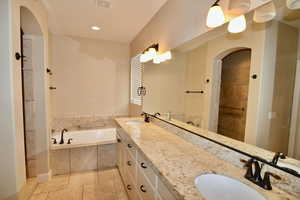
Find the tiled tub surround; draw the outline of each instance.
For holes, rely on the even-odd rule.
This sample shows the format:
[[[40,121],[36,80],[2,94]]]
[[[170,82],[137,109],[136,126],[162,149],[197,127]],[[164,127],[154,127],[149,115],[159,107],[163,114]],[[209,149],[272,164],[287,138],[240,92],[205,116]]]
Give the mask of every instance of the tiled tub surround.
[[[225,161],[230,163],[236,167],[243,168],[243,163],[240,162],[240,159],[248,160],[248,157],[237,152],[224,147],[203,138],[193,134],[189,133],[189,132],[165,122],[155,118],[151,118],[151,121],[155,124],[168,131],[176,135],[202,149],[208,152]],[[300,179],[292,175],[281,170],[275,168],[268,165],[264,165],[262,172],[269,171],[274,173],[280,176],[282,180],[276,180],[271,178],[272,185],[273,185],[296,197],[300,200]],[[274,153],[239,141],[224,137],[224,136],[203,130],[204,136],[211,138],[228,145],[234,147],[238,149],[244,149],[248,153],[254,155],[262,155],[263,158],[268,158],[268,160],[271,160]],[[193,131],[197,133],[200,129],[183,123],[172,119],[172,122],[185,128]],[[294,163],[299,165],[299,161],[292,159],[288,159],[289,163]]]
[[[85,147],[95,145],[106,144],[115,143],[116,141],[116,128],[108,128],[110,129],[105,129],[85,130],[73,131],[65,132],[64,135],[64,144],[59,144],[61,139],[61,134],[62,133],[58,132],[52,134],[51,148],[52,150],[65,149],[80,147]],[[54,144],[54,143],[54,138],[56,142],[56,144]],[[70,139],[70,143],[69,145],[69,141]]]
[[[116,143],[106,144],[84,147],[67,149],[51,150],[50,162],[50,166],[52,171],[52,175],[60,175],[86,171],[95,170],[101,170],[108,169],[116,167]]]
[[[52,131],[54,132],[58,132],[65,128],[65,129],[72,130],[78,130],[99,129],[116,128],[116,123],[114,119],[114,118],[119,116],[96,116],[90,115],[92,116],[80,116],[74,117],[54,118],[52,121]]]
[[[142,120],[139,118],[118,118],[116,120],[120,126],[124,131],[132,140],[133,145],[140,151],[150,164],[155,173],[173,194],[177,199],[194,200],[205,200],[197,190],[194,184],[194,179],[199,175],[209,173],[216,173],[225,175],[237,179],[255,189],[268,199],[277,200],[300,199],[296,195],[289,193],[280,189],[275,186],[272,191],[266,191],[250,182],[244,178],[245,170],[234,165],[219,158],[205,149],[199,146],[197,146],[170,132],[152,123],[148,123],[136,126],[126,124],[126,121],[135,120]]]

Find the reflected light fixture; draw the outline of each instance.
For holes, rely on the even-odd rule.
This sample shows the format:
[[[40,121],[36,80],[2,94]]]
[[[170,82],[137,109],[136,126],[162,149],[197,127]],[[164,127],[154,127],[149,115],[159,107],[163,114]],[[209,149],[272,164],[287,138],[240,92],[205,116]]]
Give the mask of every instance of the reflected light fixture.
[[[253,20],[257,23],[265,23],[272,20],[276,15],[276,9],[274,3],[275,2],[270,2],[258,8],[254,11],[254,15]]]
[[[287,0],[287,7],[290,9],[299,9],[300,7],[300,0]]]
[[[99,31],[101,28],[97,26],[92,26],[91,29],[95,31]]]
[[[206,23],[207,27],[212,28],[214,28],[223,25],[225,22],[225,18],[224,13],[219,3],[220,0],[217,0],[210,8],[208,12]]]
[[[247,25],[246,24],[246,19],[244,15],[240,15],[240,16],[233,18],[229,23],[228,27],[228,31],[231,33],[240,33],[246,30]]]
[[[143,52],[140,57],[140,61],[141,63],[145,63],[151,60],[152,60],[157,57],[157,53],[159,50],[159,44],[154,44],[152,45],[145,50]]]
[[[172,56],[171,51],[168,51],[164,53],[156,56],[153,60],[153,63],[156,64],[160,64],[162,62],[166,62],[164,61],[171,60],[172,58]]]

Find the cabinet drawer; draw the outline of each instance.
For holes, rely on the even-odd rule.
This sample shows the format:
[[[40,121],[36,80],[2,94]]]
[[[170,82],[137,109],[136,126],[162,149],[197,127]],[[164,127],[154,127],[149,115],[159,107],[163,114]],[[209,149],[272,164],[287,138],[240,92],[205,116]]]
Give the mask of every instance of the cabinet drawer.
[[[132,179],[130,174],[126,173],[125,178],[126,179],[125,182],[125,188],[127,192],[129,199],[130,200],[141,200],[141,198],[139,196],[135,183]]]
[[[155,191],[154,189],[142,173],[138,169],[137,180],[138,178],[137,185],[137,190],[138,190],[140,195],[143,200],[155,200]]]
[[[156,188],[156,181],[157,177],[156,175],[150,166],[149,162],[144,158],[145,157],[140,154],[142,153],[137,153],[137,167],[146,177],[149,180],[150,184],[154,187],[152,188]]]
[[[166,200],[176,200],[176,198],[174,196],[168,189],[163,182],[159,179],[158,178],[157,185],[157,190],[159,198],[157,199]]]
[[[127,171],[133,179],[134,182],[136,182],[136,161],[127,150],[125,150],[124,161],[124,165]]]

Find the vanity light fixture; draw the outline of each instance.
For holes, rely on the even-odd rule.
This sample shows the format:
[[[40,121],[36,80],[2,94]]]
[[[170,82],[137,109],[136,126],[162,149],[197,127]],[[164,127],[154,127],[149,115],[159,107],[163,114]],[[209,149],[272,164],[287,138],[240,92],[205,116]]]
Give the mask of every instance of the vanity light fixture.
[[[273,2],[270,2],[258,8],[254,11],[254,15],[253,20],[257,23],[265,23],[272,20],[276,15],[276,10],[275,6]]]
[[[300,7],[300,0],[287,0],[287,7],[290,9],[299,9]]]
[[[91,29],[95,31],[99,31],[101,28],[97,26],[92,26]]]
[[[217,0],[210,8],[208,12],[206,23],[207,27],[211,28],[215,28],[224,24],[225,22],[225,18],[224,13],[219,3],[220,0]]]
[[[145,50],[144,51],[140,57],[140,61],[141,63],[145,63],[151,60],[152,60],[157,57],[157,53],[159,50],[159,44],[154,44],[152,45]]]
[[[228,27],[228,31],[231,33],[240,33],[246,30],[247,25],[246,24],[246,19],[244,15],[240,15],[240,16],[233,18],[229,23]]]
[[[153,63],[156,64],[161,64],[159,63],[164,62],[173,58],[172,57],[171,51],[168,51],[164,53],[156,56],[153,60]]]

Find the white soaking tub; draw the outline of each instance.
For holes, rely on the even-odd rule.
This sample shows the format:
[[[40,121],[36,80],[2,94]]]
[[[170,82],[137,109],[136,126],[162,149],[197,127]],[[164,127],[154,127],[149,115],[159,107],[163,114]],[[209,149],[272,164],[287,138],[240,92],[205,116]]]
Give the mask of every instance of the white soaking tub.
[[[74,148],[91,146],[103,144],[109,144],[116,143],[116,128],[111,128],[107,129],[87,130],[72,131],[66,132],[64,134],[64,144],[59,144],[60,142],[61,137],[61,133],[57,132],[52,135],[52,138],[56,138],[57,144],[53,144],[53,140],[51,138],[51,149],[54,150],[63,149]],[[71,144],[67,144],[68,140],[68,139],[72,139]]]

